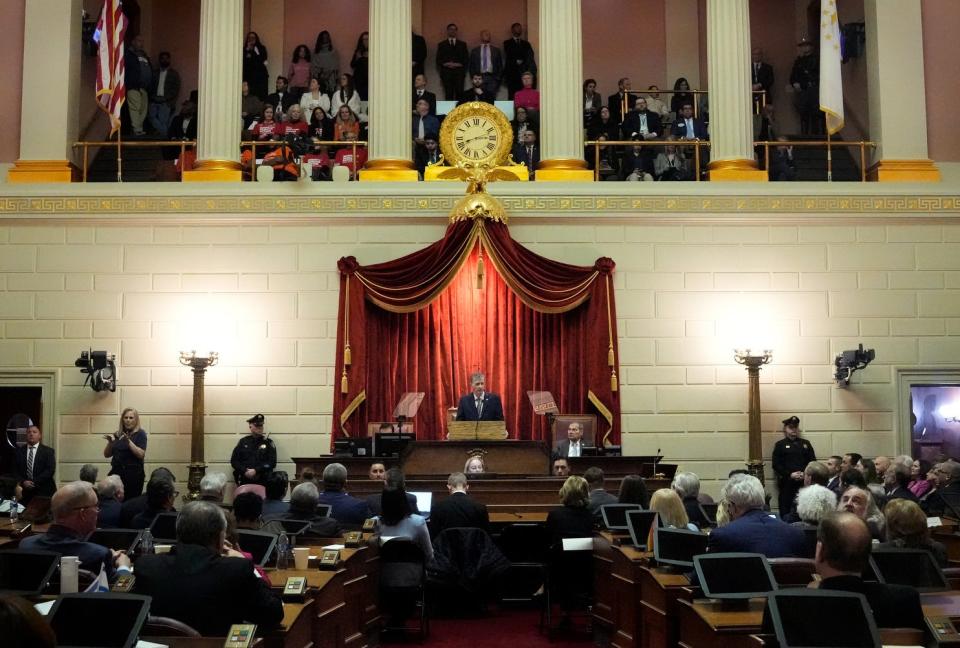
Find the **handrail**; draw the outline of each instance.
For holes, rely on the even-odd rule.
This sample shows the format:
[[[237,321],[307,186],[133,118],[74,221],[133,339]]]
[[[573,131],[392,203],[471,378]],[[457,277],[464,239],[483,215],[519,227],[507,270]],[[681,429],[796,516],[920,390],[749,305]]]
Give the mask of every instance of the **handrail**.
[[[866,182],[866,147],[876,148],[877,142],[861,140],[857,141],[838,141],[827,139],[828,140],[778,141],[755,141],[754,146],[764,146],[764,168],[769,170],[771,146],[810,147],[827,147],[827,181],[832,183],[832,147],[838,146],[845,147],[858,147],[860,151],[860,160],[861,182]]]
[[[252,152],[251,161],[251,180],[255,180],[256,154],[256,149],[258,145],[274,145],[287,143],[285,140],[266,140],[252,141],[241,141],[241,147],[249,146]],[[364,148],[368,147],[368,141],[359,140],[350,140],[353,158],[353,165],[356,170],[356,157],[357,147]],[[311,140],[312,145],[329,146],[344,146],[348,143],[344,141],[322,140]]]
[[[628,112],[633,109],[628,103],[628,96],[632,94],[637,96],[645,98],[654,93],[648,89],[644,91],[637,91],[631,90],[627,91],[621,99],[621,118],[625,117]],[[755,114],[760,114],[767,101],[767,90],[750,90],[753,97],[753,102],[756,108]],[[694,90],[657,90],[655,94],[680,94],[705,95],[709,95],[709,90]],[[693,101],[694,117],[699,119],[699,101]],[[759,104],[757,101],[759,94]]]
[[[697,139],[689,140],[683,140],[586,140],[584,146],[594,146],[594,180],[599,182],[600,158],[600,149],[604,146],[646,146],[663,147],[667,146],[686,147],[694,146],[695,152],[695,181],[700,182],[701,147],[711,147],[710,141]]]

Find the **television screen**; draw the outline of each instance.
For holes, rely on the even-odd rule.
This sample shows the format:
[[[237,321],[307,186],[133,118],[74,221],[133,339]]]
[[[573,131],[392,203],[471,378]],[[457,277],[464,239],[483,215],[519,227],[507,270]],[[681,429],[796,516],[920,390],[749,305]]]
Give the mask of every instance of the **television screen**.
[[[693,556],[706,553],[708,536],[695,531],[680,529],[656,528],[654,535],[654,554],[658,563],[689,568],[693,568]]]
[[[638,504],[609,504],[601,506],[601,513],[604,525],[608,530],[615,531],[628,531],[627,514],[629,511],[642,510],[642,506]]]
[[[735,553],[700,554],[694,558],[695,569],[702,589],[708,598],[723,599],[743,599],[763,596],[778,589],[769,564],[763,554]]]
[[[878,550],[873,552],[870,559],[871,565],[881,583],[910,586],[922,591],[934,591],[950,589],[942,572],[935,562],[931,554],[923,550],[894,549],[892,550]]]
[[[42,593],[59,564],[60,554],[46,551],[31,551],[11,550],[9,551],[0,551],[0,592],[30,596]]]
[[[142,531],[133,529],[96,529],[87,539],[86,541],[106,547],[116,551],[125,551],[132,554],[141,537]]]
[[[242,551],[250,553],[255,564],[263,566],[271,559],[278,536],[272,533],[243,530],[238,530],[238,536],[239,546]]]
[[[56,634],[58,647],[131,648],[136,645],[141,628],[147,617],[151,597],[124,594],[94,593],[62,595],[54,604],[48,616],[48,621]]]
[[[803,588],[782,590],[769,594],[767,603],[780,648],[871,648],[881,645],[875,621],[863,594]]]
[[[175,541],[177,537],[176,530],[176,522],[178,515],[175,511],[170,513],[160,513],[154,520],[150,527],[150,531],[154,539],[158,541]]]
[[[628,527],[632,542],[634,547],[643,550],[647,550],[647,545],[650,529],[656,524],[658,524],[658,514],[654,511],[632,510],[626,513]]]

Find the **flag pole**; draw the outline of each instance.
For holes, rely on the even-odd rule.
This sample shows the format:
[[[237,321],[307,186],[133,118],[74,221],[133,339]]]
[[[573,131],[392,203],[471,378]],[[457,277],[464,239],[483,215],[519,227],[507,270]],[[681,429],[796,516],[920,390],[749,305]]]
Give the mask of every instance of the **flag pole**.
[[[831,138],[831,134],[829,128],[826,129],[827,135],[827,181],[832,183],[832,157]]]
[[[117,129],[117,181],[118,183],[122,182],[122,127]]]

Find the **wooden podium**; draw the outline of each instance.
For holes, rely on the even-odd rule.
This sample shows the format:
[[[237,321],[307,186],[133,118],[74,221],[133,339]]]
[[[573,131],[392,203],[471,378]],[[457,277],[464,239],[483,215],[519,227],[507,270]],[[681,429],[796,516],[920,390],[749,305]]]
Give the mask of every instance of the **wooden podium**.
[[[448,440],[455,441],[486,440],[490,441],[506,439],[508,435],[504,421],[452,421],[448,423]]]

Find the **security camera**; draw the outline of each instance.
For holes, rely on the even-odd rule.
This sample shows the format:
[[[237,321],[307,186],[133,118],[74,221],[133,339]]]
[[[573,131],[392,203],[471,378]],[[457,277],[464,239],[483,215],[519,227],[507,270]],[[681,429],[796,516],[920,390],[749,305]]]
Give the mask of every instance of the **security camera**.
[[[834,376],[836,382],[838,386],[848,386],[852,375],[856,371],[866,368],[868,364],[875,359],[875,349],[864,349],[863,345],[859,344],[858,349],[844,351],[837,355],[834,364],[836,368]]]
[[[96,392],[107,390],[112,392],[116,392],[117,378],[115,356],[104,351],[96,351],[90,350],[81,352],[80,358],[75,361],[75,366],[80,368],[81,373],[87,374],[84,386],[88,384]]]

